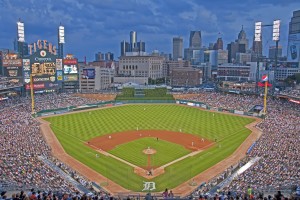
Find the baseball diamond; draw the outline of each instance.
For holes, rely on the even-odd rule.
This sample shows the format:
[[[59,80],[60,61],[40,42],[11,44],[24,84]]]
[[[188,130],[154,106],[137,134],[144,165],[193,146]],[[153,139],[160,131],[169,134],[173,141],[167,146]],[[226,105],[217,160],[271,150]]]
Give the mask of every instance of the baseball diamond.
[[[111,181],[111,184],[115,183],[127,190],[141,192],[143,188],[143,181],[147,181],[149,178],[156,183],[156,191],[161,191],[165,188],[174,188],[194,177],[228,157],[236,150],[252,132],[244,126],[256,121],[251,118],[205,111],[198,108],[184,106],[161,104],[163,105],[144,105],[127,105],[91,110],[87,112],[82,112],[42,118],[50,123],[51,128],[67,154],[88,166],[92,170],[96,171]],[[144,178],[141,174],[135,173],[134,165],[147,170],[151,168],[158,168],[163,165],[166,166],[163,172],[156,176]],[[153,147],[156,151],[151,158],[152,167],[148,165],[149,163],[147,155],[143,154],[142,150],[149,147]],[[106,188],[113,190],[109,184]],[[198,152],[192,155],[191,152]]]

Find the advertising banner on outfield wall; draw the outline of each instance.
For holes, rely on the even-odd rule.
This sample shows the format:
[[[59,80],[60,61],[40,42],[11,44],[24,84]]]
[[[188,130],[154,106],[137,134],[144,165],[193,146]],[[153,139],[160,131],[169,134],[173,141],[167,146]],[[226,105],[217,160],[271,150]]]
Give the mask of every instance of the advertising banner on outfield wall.
[[[243,115],[245,113],[243,111],[235,110],[234,111],[235,114]]]

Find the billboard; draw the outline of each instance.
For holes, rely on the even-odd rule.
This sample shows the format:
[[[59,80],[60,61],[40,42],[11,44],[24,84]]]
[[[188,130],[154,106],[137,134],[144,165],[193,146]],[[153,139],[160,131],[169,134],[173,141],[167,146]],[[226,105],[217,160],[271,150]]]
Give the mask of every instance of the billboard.
[[[292,62],[300,62],[300,33],[296,34],[290,34],[288,40],[287,59],[287,61]]]
[[[30,59],[23,59],[23,72],[24,82],[25,84],[28,83],[26,84],[30,83],[30,73],[31,75],[30,66]]]
[[[63,81],[63,71],[61,70],[57,70],[57,81]]]
[[[22,59],[3,59],[2,66],[5,67],[13,66],[16,67],[22,67]]]
[[[95,79],[95,69],[83,69],[83,71],[82,78],[85,79]]]
[[[31,65],[32,66],[31,70],[32,69],[31,73],[33,74],[40,75],[46,75],[44,74],[51,75],[55,75],[56,71],[56,67],[54,62],[48,62],[42,63],[36,62]]]
[[[78,74],[77,59],[65,59],[63,60],[64,70],[64,74]]]
[[[76,74],[73,74],[69,75],[64,75],[63,78],[65,82],[76,81],[78,81],[78,75]]]
[[[56,59],[56,70],[62,70],[62,59]]]
[[[47,89],[54,89],[58,88],[59,84],[58,86],[58,83],[54,83],[46,82],[44,83],[34,83],[33,86],[34,90]],[[30,90],[30,84],[26,84],[25,86],[26,90]]]
[[[4,70],[4,76],[7,76],[8,78],[13,77],[22,77],[22,67],[5,67]]]
[[[57,57],[46,50],[40,50],[32,54],[29,58],[31,59],[23,59],[23,68],[25,87],[26,90],[30,90],[30,77],[31,73],[32,75],[33,86],[34,90],[46,90],[53,89],[57,88],[58,84],[57,83],[57,69],[61,68],[62,70],[62,59],[57,59]],[[61,78],[62,80],[62,77],[58,77]],[[28,63],[26,62],[29,61]]]

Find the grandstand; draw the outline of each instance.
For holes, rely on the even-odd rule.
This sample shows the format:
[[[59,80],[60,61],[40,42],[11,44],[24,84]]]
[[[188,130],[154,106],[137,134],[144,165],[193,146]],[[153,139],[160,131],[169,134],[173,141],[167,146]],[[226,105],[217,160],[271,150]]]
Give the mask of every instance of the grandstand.
[[[256,142],[245,158],[235,165],[225,170],[214,178],[204,183],[196,183],[190,196],[181,198],[232,198],[240,197],[244,199],[249,198],[257,199],[271,195],[276,198],[282,195],[289,199],[299,198],[300,174],[300,153],[300,139],[299,134],[300,106],[283,98],[268,99],[268,108],[267,116],[257,127],[263,131],[263,135]],[[21,195],[52,196],[56,194],[60,196],[67,192],[72,197],[87,198],[93,196],[99,198],[113,198],[112,194],[101,186],[88,180],[68,166],[54,158],[49,147],[40,133],[39,123],[30,115],[30,99],[26,97],[14,96],[8,96],[0,102],[0,140],[1,144],[0,151],[0,189],[2,198],[10,198],[7,191],[17,191],[35,189],[30,193],[25,192]],[[220,107],[228,110],[234,109],[246,112],[255,106],[262,104],[262,97],[246,95],[226,94],[198,91],[193,95],[185,96],[181,94],[180,99],[195,100],[212,107]],[[37,111],[100,103],[98,100],[75,96],[71,94],[53,94],[49,95],[36,95],[36,107]],[[261,158],[244,172],[235,177],[231,181],[227,182],[227,178],[234,174],[251,160],[257,157]],[[165,93],[161,90],[144,90],[145,97]],[[123,95],[130,97],[135,94],[135,90],[125,89]],[[140,198],[150,194],[134,194],[130,197]],[[220,183],[229,183],[223,185],[221,190],[215,190]],[[7,84],[6,80],[2,78],[2,86]],[[276,191],[281,190],[281,195]],[[118,194],[113,194],[116,199]],[[127,194],[123,194],[124,199]],[[156,194],[158,199],[160,194]]]

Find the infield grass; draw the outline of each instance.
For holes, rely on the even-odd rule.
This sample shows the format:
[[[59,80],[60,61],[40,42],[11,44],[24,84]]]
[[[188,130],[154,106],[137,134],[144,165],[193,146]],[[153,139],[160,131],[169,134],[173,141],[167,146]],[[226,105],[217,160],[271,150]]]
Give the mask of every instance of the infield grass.
[[[110,157],[102,156],[95,158],[96,152],[82,143],[98,136],[130,130],[136,130],[137,126],[141,130],[159,130],[180,131],[196,135],[213,141],[217,139],[217,144],[195,156],[184,159],[166,168],[165,173],[151,180],[156,183],[156,191],[161,191],[167,188],[173,188],[219,162],[233,153],[248,136],[251,133],[244,126],[254,121],[254,119],[236,116],[210,112],[191,107],[172,105],[127,105],[59,116],[44,118],[51,123],[51,127],[67,153],[96,171],[124,187],[133,191],[141,191],[143,188],[143,181],[149,181],[133,173],[133,168],[125,164]],[[132,147],[125,144],[120,150],[114,149],[111,151],[115,154],[123,153],[134,154],[130,149]],[[175,152],[169,151],[171,157],[175,155]]]
[[[127,161],[135,165],[142,167],[148,167],[148,155],[144,154],[143,150],[149,147],[156,150],[155,154],[151,155],[151,161],[150,165],[155,168],[161,166],[190,153],[191,151],[183,147],[183,146],[166,141],[160,139],[158,142],[155,138],[147,137],[149,138],[144,138],[140,139],[120,145],[113,149],[108,152]]]

